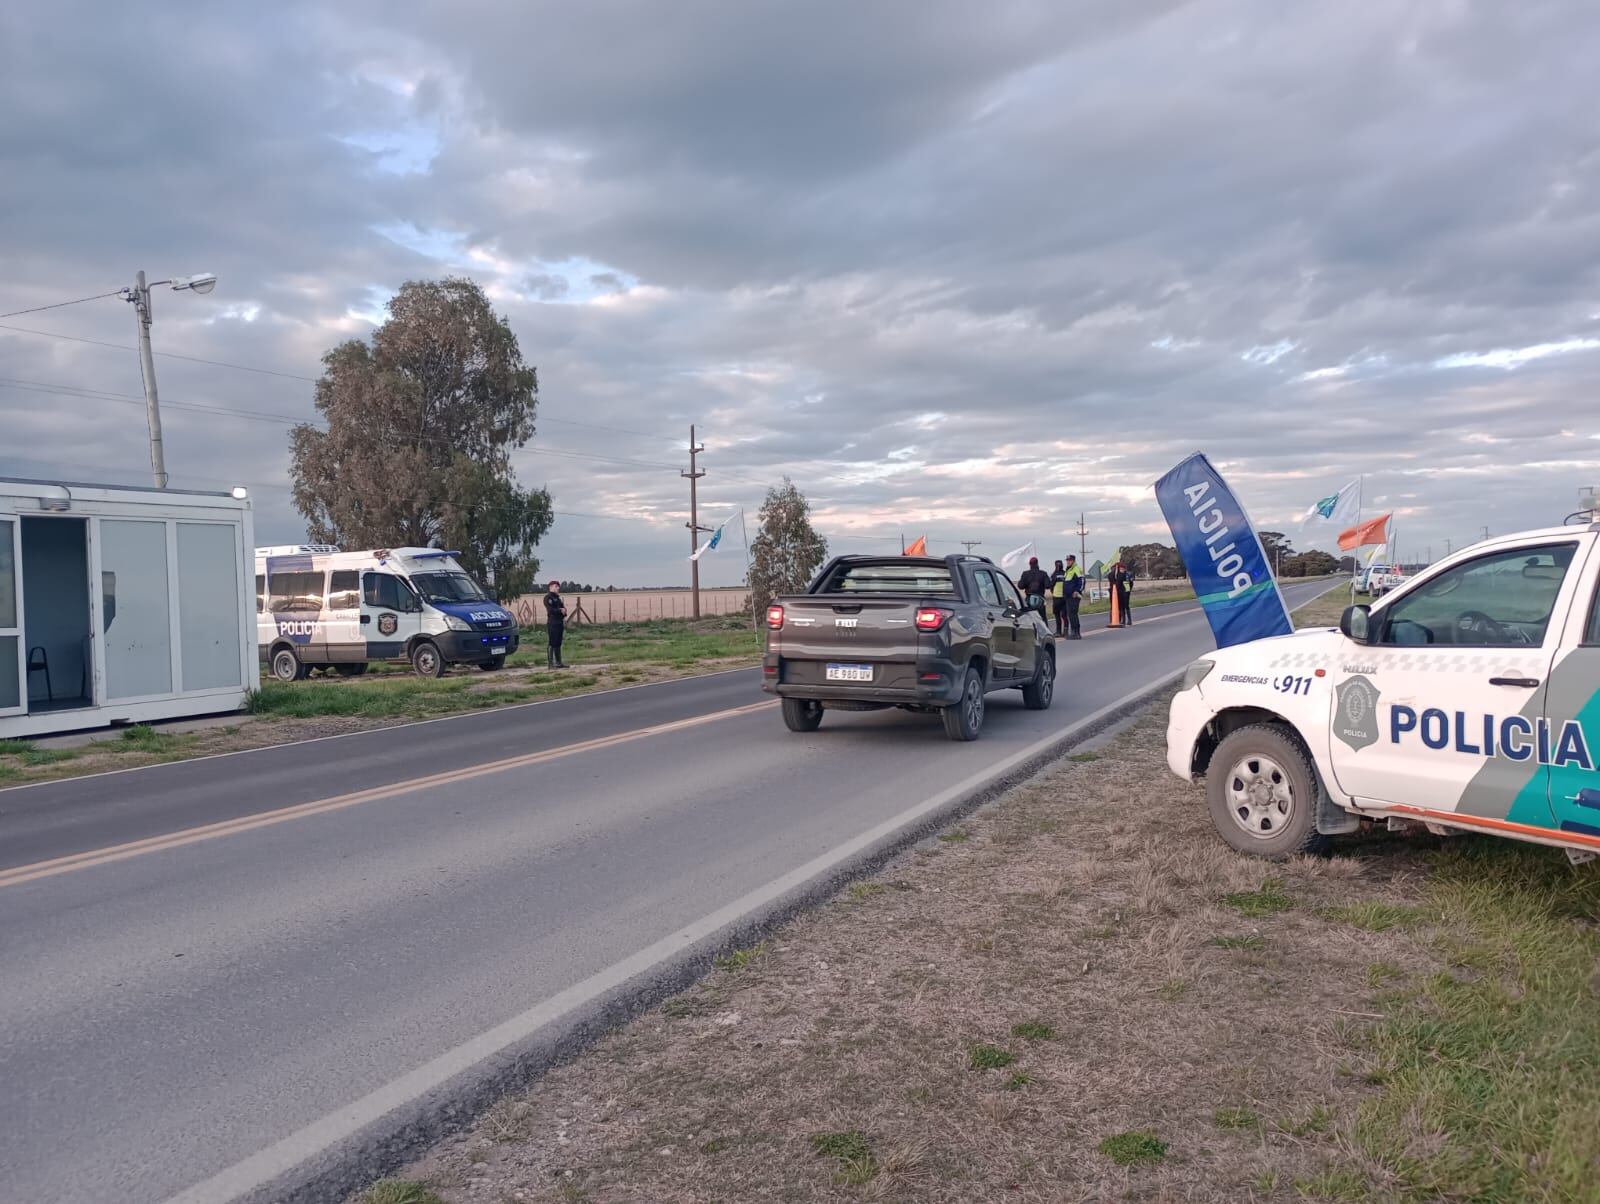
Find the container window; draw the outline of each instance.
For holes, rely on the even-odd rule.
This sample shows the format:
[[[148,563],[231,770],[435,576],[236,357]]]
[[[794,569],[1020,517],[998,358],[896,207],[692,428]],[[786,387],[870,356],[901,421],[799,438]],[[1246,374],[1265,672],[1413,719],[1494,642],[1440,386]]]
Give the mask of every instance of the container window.
[[[177,523],[178,569],[183,690],[190,691],[241,686],[241,624],[243,600],[239,597],[241,564],[235,528],[227,523]]]
[[[102,617],[107,699],[124,699],[166,694],[173,690],[166,522],[102,519],[99,523],[102,571]],[[116,583],[110,599],[105,596],[104,586],[107,576]]]

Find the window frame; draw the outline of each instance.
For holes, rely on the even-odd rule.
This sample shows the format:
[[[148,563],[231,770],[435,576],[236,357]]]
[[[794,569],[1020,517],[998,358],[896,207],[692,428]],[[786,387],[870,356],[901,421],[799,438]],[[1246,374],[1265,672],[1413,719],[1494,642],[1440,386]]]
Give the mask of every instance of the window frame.
[[[987,569],[975,569],[974,575],[980,602],[999,608],[1004,608],[1003,594],[992,572]],[[986,596],[984,588],[984,581],[987,581],[991,596]]]
[[[1461,562],[1399,593],[1378,612],[1378,638],[1373,641],[1372,647],[1454,651],[1469,650],[1524,650],[1543,647],[1551,637],[1553,624],[1562,592],[1578,558],[1579,540],[1559,540],[1516,547],[1485,550],[1482,554]],[[1430,586],[1449,575],[1464,573],[1488,560],[1531,556],[1550,552],[1561,548],[1571,549],[1572,553],[1551,596],[1550,608],[1545,617],[1539,639],[1532,643],[1440,643],[1402,644],[1386,639],[1394,621],[1393,612],[1405,606]],[[1399,621],[1407,621],[1431,631],[1422,624],[1403,618]],[[1491,615],[1498,625],[1507,622]]]
[[[331,569],[328,574],[327,589],[324,599],[324,609],[336,611],[358,610],[362,603],[363,593],[361,585],[362,569]],[[347,575],[355,579],[354,588],[339,588],[336,584],[336,580]],[[352,595],[351,600],[335,606],[335,597],[346,594]]]
[[[281,570],[277,572],[267,571],[267,612],[274,614],[307,614],[320,613],[325,609],[328,576],[327,569],[305,569]],[[279,594],[276,583],[283,578],[309,578],[320,578],[321,586],[316,596],[317,606],[281,606],[276,604],[282,598],[311,598],[311,594]]]

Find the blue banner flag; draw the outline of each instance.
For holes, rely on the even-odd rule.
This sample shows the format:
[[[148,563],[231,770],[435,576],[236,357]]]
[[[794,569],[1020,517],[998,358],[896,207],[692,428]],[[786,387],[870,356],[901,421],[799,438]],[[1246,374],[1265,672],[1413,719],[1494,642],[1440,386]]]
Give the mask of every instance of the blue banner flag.
[[[1244,510],[1225,481],[1202,453],[1193,453],[1155,483],[1156,494],[1193,588],[1210,624],[1219,648],[1292,632],[1293,628],[1264,550]]]

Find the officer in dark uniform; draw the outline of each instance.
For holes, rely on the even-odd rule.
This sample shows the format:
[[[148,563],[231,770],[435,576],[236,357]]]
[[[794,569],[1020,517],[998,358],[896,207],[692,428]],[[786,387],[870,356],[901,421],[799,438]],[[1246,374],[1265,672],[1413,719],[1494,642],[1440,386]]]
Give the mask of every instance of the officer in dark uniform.
[[[548,644],[548,668],[566,668],[561,656],[561,652],[566,614],[565,600],[560,595],[560,583],[556,579],[549,582],[548,591],[543,600],[546,611]]]
[[[1066,559],[1064,578],[1067,627],[1067,639],[1081,640],[1080,609],[1084,588],[1084,577],[1080,567],[1076,563],[1076,556],[1069,555]]]
[[[1035,610],[1042,618],[1046,617],[1045,610],[1045,599],[1050,587],[1050,578],[1040,567],[1036,556],[1029,559],[1029,568],[1020,575],[1017,585],[1028,607]]]

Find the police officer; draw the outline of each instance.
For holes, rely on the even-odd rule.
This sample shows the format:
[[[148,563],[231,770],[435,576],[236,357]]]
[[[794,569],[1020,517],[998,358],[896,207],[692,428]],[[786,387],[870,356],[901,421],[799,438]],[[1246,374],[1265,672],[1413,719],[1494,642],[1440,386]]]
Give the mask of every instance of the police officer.
[[[548,591],[543,600],[546,611],[548,646],[548,668],[561,669],[567,668],[561,656],[561,652],[566,614],[566,604],[560,593],[560,584],[558,580],[551,580],[548,586]]]
[[[1066,589],[1066,578],[1063,560],[1057,559],[1050,577],[1050,588],[1052,603],[1052,614],[1056,637],[1063,637],[1067,635],[1066,616],[1067,612]]]
[[[1027,606],[1039,613],[1041,617],[1045,617],[1044,598],[1050,588],[1050,577],[1039,568],[1038,558],[1036,556],[1029,559],[1029,568],[1022,573],[1017,582],[1018,587],[1024,598]]]
[[[1075,555],[1068,555],[1064,570],[1064,594],[1067,632],[1066,639],[1081,639],[1080,610],[1085,580],[1080,566],[1077,566]]]

